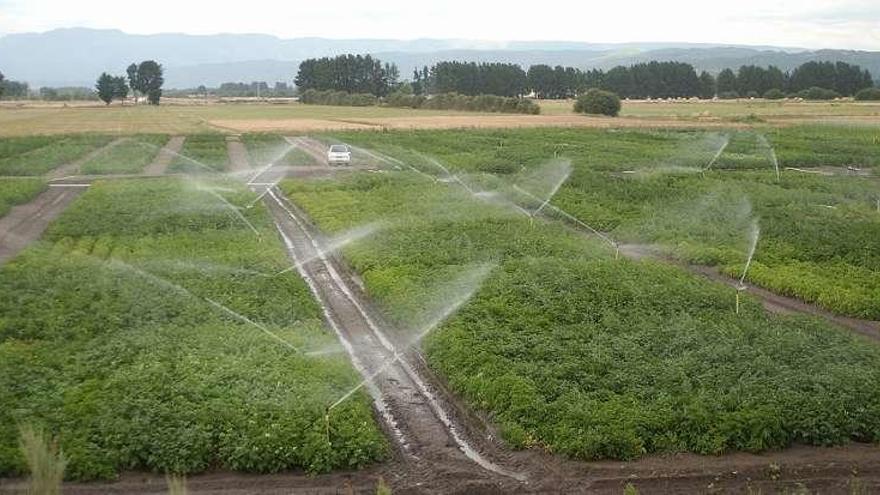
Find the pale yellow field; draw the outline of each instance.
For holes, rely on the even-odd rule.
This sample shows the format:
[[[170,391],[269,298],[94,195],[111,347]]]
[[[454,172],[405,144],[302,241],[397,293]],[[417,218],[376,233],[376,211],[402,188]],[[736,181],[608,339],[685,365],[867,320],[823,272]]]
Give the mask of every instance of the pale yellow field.
[[[89,132],[120,134],[148,133],[187,134],[203,132],[246,132],[250,131],[305,132],[335,129],[430,128],[469,127],[543,127],[547,126],[628,127],[663,127],[801,123],[805,122],[880,125],[880,103],[832,102],[770,102],[761,100],[674,102],[625,101],[619,119],[574,115],[571,101],[541,101],[542,114],[538,116],[405,109],[381,107],[346,107],[305,105],[293,102],[273,103],[231,103],[203,104],[170,100],[159,107],[114,105],[107,107],[98,103],[48,104],[5,102],[0,106],[0,136]]]

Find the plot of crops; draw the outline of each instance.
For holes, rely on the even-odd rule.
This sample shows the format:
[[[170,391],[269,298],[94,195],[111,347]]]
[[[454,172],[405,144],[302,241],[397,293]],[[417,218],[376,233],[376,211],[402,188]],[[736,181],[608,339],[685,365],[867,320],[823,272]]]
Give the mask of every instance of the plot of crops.
[[[67,476],[74,479],[111,478],[124,469],[187,473],[216,468],[252,472],[274,472],[298,468],[313,472],[360,466],[384,458],[388,450],[365,394],[358,393],[333,410],[329,431],[324,420],[325,408],[361,380],[322,323],[319,309],[303,281],[292,273],[276,274],[290,265],[262,205],[240,209],[255,196],[234,183],[157,179],[97,183],[71,206],[38,243],[0,269],[0,470],[3,476],[24,472],[24,462],[18,448],[18,425],[28,423],[56,435],[69,461]]]
[[[109,148],[103,150],[89,160],[82,164],[80,171],[85,174],[128,174],[140,172],[145,166],[153,160],[167,140],[167,136],[159,135],[139,135],[126,138],[121,142]]]
[[[6,214],[11,207],[28,201],[45,189],[46,185],[42,179],[37,179],[23,178],[21,179],[7,178],[0,180],[0,217]]]
[[[59,166],[72,162],[109,143],[112,138],[105,136],[81,134],[62,136],[35,136],[8,138],[0,139],[0,175],[30,176],[44,174]]]
[[[754,265],[746,279],[786,295],[795,296],[841,314],[880,320],[880,222],[880,178],[849,175],[845,165],[867,167],[880,161],[880,147],[872,143],[878,132],[869,128],[842,129],[831,127],[782,128],[767,132],[682,132],[547,130],[476,132],[418,132],[383,134],[350,133],[338,137],[406,159],[423,170],[443,174],[432,157],[461,173],[470,173],[475,178],[491,174],[507,178],[518,173],[539,173],[555,154],[572,162],[573,171],[552,202],[621,242],[640,244],[694,262],[718,266],[735,277],[742,272],[754,229],[758,229]],[[717,161],[731,159],[747,148],[753,164],[742,170],[719,169]],[[815,173],[785,169],[814,166],[824,157],[837,166],[832,172]],[[780,159],[780,179],[767,155],[771,145]]]
[[[549,175],[536,163],[562,145],[547,139],[549,131],[488,133],[470,132],[361,134],[336,137],[385,150],[435,177],[437,182],[414,172],[371,174],[315,183],[287,181],[283,188],[326,232],[335,233],[381,219],[391,227],[342,251],[347,260],[362,276],[368,291],[396,324],[403,326],[421,311],[426,290],[476,264],[498,264],[474,299],[427,340],[428,362],[445,376],[455,391],[498,423],[507,442],[519,447],[539,446],[582,459],[637,457],[652,452],[718,453],[736,450],[756,451],[802,443],[824,445],[851,441],[880,441],[880,347],[812,318],[768,315],[756,301],[749,300],[737,316],[733,290],[659,262],[614,259],[614,250],[598,237],[576,232],[551,216],[530,218],[522,210],[540,207],[540,197],[525,202],[511,192],[520,184],[526,192]],[[597,193],[583,184],[604,168],[610,181],[615,168],[660,162],[688,143],[703,142],[706,136],[627,133],[591,133],[552,130],[553,139],[562,140],[577,166],[559,201],[573,206],[582,194]],[[607,208],[624,205],[627,197],[610,195],[589,203]],[[526,157],[522,162],[504,162],[506,154]],[[441,167],[452,166],[460,175],[447,174]],[[631,218],[641,221],[638,203]],[[596,171],[584,170],[589,163],[598,163]],[[682,178],[660,175],[674,183]]]
[[[229,166],[229,161],[225,136],[221,134],[200,134],[188,136],[179,155],[176,155],[168,169],[168,173],[181,173],[200,174],[224,171]]]

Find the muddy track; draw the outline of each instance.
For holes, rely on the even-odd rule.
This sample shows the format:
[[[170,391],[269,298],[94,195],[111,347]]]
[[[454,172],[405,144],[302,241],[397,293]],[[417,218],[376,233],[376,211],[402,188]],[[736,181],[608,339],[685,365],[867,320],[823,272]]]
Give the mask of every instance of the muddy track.
[[[67,164],[64,164],[47,173],[47,178],[54,179],[62,178],[74,175],[78,173],[81,166],[102,153],[129,139],[131,139],[122,137],[123,138],[117,138],[109,143],[90,152]]]
[[[89,184],[50,184],[47,190],[39,194],[30,202],[13,207],[7,214],[0,219],[0,264],[4,263],[13,257],[30,244],[38,239],[53,220],[82,192],[87,188]]]
[[[229,169],[228,171],[234,174],[240,173],[244,173],[252,169],[247,149],[241,141],[239,135],[226,136],[227,152],[229,160]]]
[[[448,403],[440,396],[438,390],[412,363],[413,355],[402,345],[394,341],[368,302],[356,293],[341,266],[332,258],[322,253],[318,243],[318,235],[302,213],[275,190],[270,190],[264,198],[293,263],[309,260],[300,266],[300,275],[305,279],[324,310],[325,318],[348,353],[353,364],[365,380],[363,385],[373,398],[375,408],[400,455],[407,462],[430,469],[437,476],[454,476],[464,472],[471,478],[495,487],[502,481],[515,482],[518,474],[493,462],[467,439]]]
[[[163,175],[172,162],[176,155],[181,152],[185,140],[185,136],[173,136],[169,140],[158,153],[153,160],[143,171],[144,174],[154,176]]]

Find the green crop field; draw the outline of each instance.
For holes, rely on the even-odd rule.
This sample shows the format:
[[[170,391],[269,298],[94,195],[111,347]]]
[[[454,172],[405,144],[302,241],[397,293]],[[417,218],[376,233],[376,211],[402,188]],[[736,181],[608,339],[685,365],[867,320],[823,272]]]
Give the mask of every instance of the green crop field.
[[[181,473],[220,469],[265,473],[299,468],[311,472],[360,466],[386,457],[388,444],[375,423],[367,394],[357,393],[333,411],[328,438],[324,416],[326,407],[361,380],[342,353],[311,357],[305,353],[335,347],[335,337],[322,324],[320,311],[303,280],[293,274],[273,275],[290,265],[263,206],[233,211],[222,200],[241,206],[255,196],[236,183],[165,179],[142,179],[96,183],[53,224],[43,239],[0,269],[0,462],[0,476],[22,473],[25,467],[18,445],[18,426],[27,423],[52,433],[70,461],[66,474],[71,479],[113,478],[123,469]]]
[[[435,157],[453,169],[471,175],[473,181],[491,174],[516,180],[516,176],[538,168],[556,155],[571,160],[573,171],[552,203],[623,243],[649,244],[690,261],[715,265],[734,275],[742,272],[753,220],[761,230],[750,281],[821,305],[838,313],[880,320],[880,244],[871,240],[880,237],[880,213],[877,209],[880,189],[878,178],[847,176],[846,165],[876,172],[880,157],[880,130],[815,126],[772,128],[761,131],[716,131],[520,130],[481,132],[448,131],[420,131],[382,134],[338,133],[338,139],[377,149],[415,164],[432,173],[442,173],[428,158]],[[836,166],[840,177],[785,169],[791,167],[807,169],[819,166]],[[710,170],[703,172],[727,137],[730,143]],[[781,177],[778,182],[770,153],[771,146],[778,158]]]
[[[208,173],[225,171],[229,164],[225,136],[221,134],[201,134],[188,136],[180,153],[173,160],[167,171],[173,173],[179,172],[186,173]]]
[[[312,182],[288,179],[282,188],[326,233],[340,233],[367,222],[385,221],[387,229],[342,251],[346,260],[360,274],[370,295],[400,329],[413,328],[412,319],[423,312],[431,288],[487,262],[497,265],[479,292],[461,311],[429,337],[425,347],[429,363],[444,375],[454,390],[499,425],[505,439],[515,447],[537,447],[583,459],[629,459],[653,452],[719,453],[738,450],[757,451],[802,443],[822,445],[880,440],[880,347],[812,318],[768,315],[757,301],[747,300],[740,315],[735,313],[734,290],[659,262],[614,259],[614,250],[595,237],[575,231],[553,218],[528,219],[499,196],[474,195],[450,178],[436,182],[412,172],[388,172]],[[460,171],[494,171],[498,176],[463,174],[459,177],[474,190],[511,183],[533,184],[532,162],[508,166],[501,158],[529,148],[526,158],[553,149],[554,138],[587,146],[598,155],[634,158],[643,152],[656,158],[682,145],[678,136],[548,130],[503,133],[433,132],[336,135],[340,139],[378,147],[402,159],[410,146],[441,157]],[[412,150],[404,160],[437,177],[445,176]]]
[[[100,153],[83,164],[80,168],[81,173],[88,174],[130,174],[139,172],[152,161],[169,137],[162,135],[139,135],[127,138],[122,142]]]
[[[0,217],[6,214],[10,208],[16,205],[27,202],[41,192],[46,189],[46,183],[42,179],[30,178],[5,178],[0,180]]]
[[[37,136],[6,138],[0,138],[0,175],[31,176],[44,174],[59,166],[71,162],[100,147],[110,142],[110,138],[106,136],[80,134],[65,136]]]

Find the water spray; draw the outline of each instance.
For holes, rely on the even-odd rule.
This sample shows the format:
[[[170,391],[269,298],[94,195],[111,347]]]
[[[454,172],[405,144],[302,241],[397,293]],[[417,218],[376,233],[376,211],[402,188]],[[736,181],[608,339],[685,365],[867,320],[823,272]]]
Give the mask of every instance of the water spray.
[[[729,136],[725,135],[721,145],[710,161],[708,163],[703,169],[703,172],[707,171],[713,166],[723,153],[729,144]]]
[[[242,213],[239,208],[234,205],[212,188],[198,184],[197,187],[198,190],[207,192],[217,199],[222,203],[257,236],[258,240],[262,243],[262,234],[256,228]]]
[[[304,260],[300,260],[288,267],[274,274],[273,278],[298,269],[317,259],[322,258],[328,254],[335,252],[344,247],[350,244],[370,236],[386,227],[384,223],[378,222],[374,222],[362,226],[356,227],[334,237],[328,242],[318,248],[315,255]]]
[[[780,171],[777,156],[773,147],[762,133],[758,135],[760,141],[765,148],[768,152],[771,161],[774,166],[776,177],[777,182],[781,179]]]
[[[753,220],[750,231],[750,243],[746,262],[736,290],[736,314],[739,314],[740,310],[740,293],[746,290],[745,280],[754,256],[760,234],[760,228],[757,220]]]

